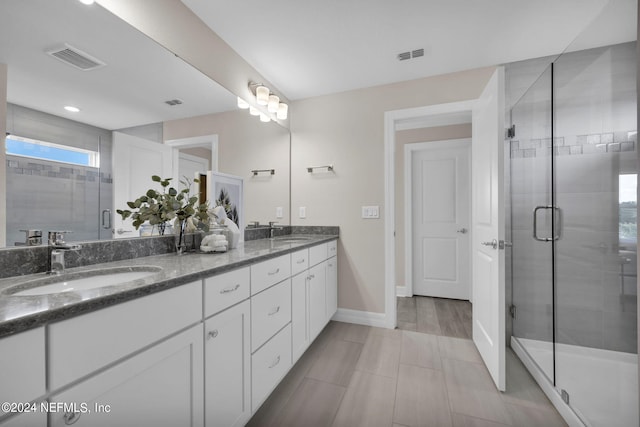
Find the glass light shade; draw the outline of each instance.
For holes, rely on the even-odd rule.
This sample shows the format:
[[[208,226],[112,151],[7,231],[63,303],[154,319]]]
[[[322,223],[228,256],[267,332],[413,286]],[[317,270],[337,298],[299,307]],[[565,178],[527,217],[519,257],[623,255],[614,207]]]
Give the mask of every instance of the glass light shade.
[[[279,97],[275,95],[271,95],[270,94],[268,103],[267,110],[272,113],[276,113],[278,111],[279,105]]]
[[[263,122],[270,122],[270,117],[263,113],[260,113],[260,121]]]
[[[241,98],[239,97],[237,97],[237,104],[238,108],[243,109],[247,109],[249,108],[249,104]]]
[[[256,88],[256,93],[257,103],[260,105],[266,105],[268,104],[270,91],[266,86],[259,86],[257,87]]]
[[[277,119],[282,120],[286,120],[288,115],[288,105],[284,103],[279,103],[278,109],[277,112]]]
[[[261,114],[257,108],[250,105],[249,110],[250,115],[257,116]]]

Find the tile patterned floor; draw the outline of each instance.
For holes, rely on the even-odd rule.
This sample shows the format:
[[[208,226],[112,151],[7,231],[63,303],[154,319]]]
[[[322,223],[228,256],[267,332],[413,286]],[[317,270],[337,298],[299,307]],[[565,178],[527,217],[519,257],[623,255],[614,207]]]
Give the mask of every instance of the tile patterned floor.
[[[539,426],[550,427],[566,425],[515,355],[509,350],[507,354],[507,393],[498,393],[470,338],[470,305],[438,299],[417,299],[415,305],[430,306],[436,313],[415,316],[415,321],[405,321],[405,326],[413,324],[416,330],[390,330],[331,321],[251,420],[249,426],[285,427],[290,426],[399,427],[422,426],[445,427],[518,427]]]

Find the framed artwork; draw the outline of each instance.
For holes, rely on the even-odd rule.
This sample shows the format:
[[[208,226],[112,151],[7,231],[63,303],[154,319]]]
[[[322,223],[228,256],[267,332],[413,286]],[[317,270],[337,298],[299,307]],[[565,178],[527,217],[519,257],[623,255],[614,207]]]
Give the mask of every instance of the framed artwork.
[[[227,217],[236,223],[241,232],[241,236],[240,240],[243,241],[243,236],[245,223],[244,219],[243,186],[243,178],[241,177],[217,172],[207,171],[207,186],[208,200],[212,208],[220,205],[224,206]]]

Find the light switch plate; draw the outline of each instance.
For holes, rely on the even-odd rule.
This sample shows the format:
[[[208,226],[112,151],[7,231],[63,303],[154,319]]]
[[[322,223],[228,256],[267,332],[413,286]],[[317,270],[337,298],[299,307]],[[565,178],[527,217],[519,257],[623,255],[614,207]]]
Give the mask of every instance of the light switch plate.
[[[379,206],[362,206],[362,215],[361,215],[363,219],[375,219],[379,218]]]
[[[283,208],[281,207],[277,207],[276,210],[276,218],[280,219],[283,218]]]
[[[299,207],[299,218],[304,219],[302,218],[306,218],[306,207]]]

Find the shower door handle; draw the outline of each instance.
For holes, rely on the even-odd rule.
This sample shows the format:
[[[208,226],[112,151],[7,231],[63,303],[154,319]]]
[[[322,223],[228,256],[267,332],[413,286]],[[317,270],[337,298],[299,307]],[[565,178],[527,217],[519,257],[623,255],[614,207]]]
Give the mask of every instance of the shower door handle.
[[[102,228],[106,229],[110,229],[112,228],[111,221],[111,211],[108,209],[106,209],[102,211]]]
[[[560,239],[560,231],[562,220],[562,213],[560,208],[549,205],[544,206],[535,206],[533,213],[533,238],[538,241],[549,242]],[[551,209],[557,217],[556,224],[555,228],[557,232],[554,237],[539,237],[537,230],[537,218],[539,210],[548,210]]]

